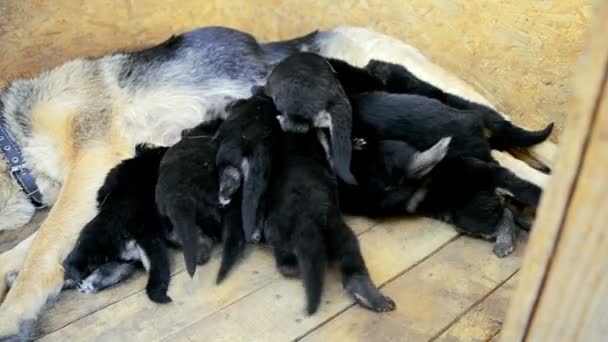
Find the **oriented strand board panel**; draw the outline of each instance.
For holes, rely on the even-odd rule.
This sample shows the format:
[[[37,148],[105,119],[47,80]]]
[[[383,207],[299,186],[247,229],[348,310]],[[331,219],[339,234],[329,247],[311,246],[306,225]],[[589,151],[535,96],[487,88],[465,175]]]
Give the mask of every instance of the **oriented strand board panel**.
[[[96,56],[116,49],[133,48],[158,42],[172,33],[206,25],[223,25],[245,30],[265,40],[291,37],[318,28],[327,28],[342,24],[367,26],[402,39],[418,47],[435,61],[473,85],[502,110],[512,115],[516,121],[536,128],[549,121],[558,121],[558,135],[567,112],[566,104],[570,96],[569,78],[576,58],[580,51],[591,12],[590,0],[531,0],[509,1],[487,0],[349,0],[345,1],[247,0],[103,0],[97,1],[75,0],[1,0],[0,5],[0,82],[22,75],[31,75],[77,56]]]

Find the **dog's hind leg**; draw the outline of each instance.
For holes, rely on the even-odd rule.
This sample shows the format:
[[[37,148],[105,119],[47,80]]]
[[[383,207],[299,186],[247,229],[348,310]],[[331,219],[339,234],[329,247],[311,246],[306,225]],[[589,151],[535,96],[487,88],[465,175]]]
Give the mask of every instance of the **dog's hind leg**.
[[[217,285],[223,281],[230,270],[238,260],[245,246],[245,237],[243,233],[240,204],[232,202],[225,215],[223,225],[223,245],[222,258],[216,281]]]
[[[285,277],[300,277],[300,271],[297,258],[296,258],[295,254],[291,253],[279,248],[274,248],[273,253],[278,271]]]
[[[396,306],[392,299],[382,294],[372,281],[362,256],[357,238],[350,228],[346,225],[341,217],[334,217],[333,224],[329,229],[328,238],[332,258],[338,264],[342,277],[343,286],[354,298],[358,303],[364,307],[377,312],[383,312],[395,310]]]
[[[37,233],[35,232],[22,241],[12,249],[0,255],[0,304],[8,289],[8,285],[13,286],[8,281],[9,276],[17,274],[21,268],[28,252]],[[13,279],[13,281],[17,279]]]
[[[500,258],[505,257],[512,253],[515,247],[516,236],[518,228],[515,224],[512,214],[510,210],[505,208],[504,211],[503,216],[497,228],[496,241],[493,250],[494,254]]]
[[[266,192],[271,173],[272,166],[271,151],[265,144],[263,144],[254,148],[252,155],[248,163],[248,167],[249,171],[243,183],[242,200],[242,223],[246,241],[251,242],[259,242],[261,238],[261,228],[259,225],[259,214],[261,211],[262,198]]]
[[[171,274],[171,264],[169,258],[169,251],[164,241],[158,238],[145,238],[137,240],[137,242],[142,252],[146,255],[142,255],[142,259],[147,258],[149,262],[148,276],[148,280],[146,288],[146,292],[150,300],[156,303],[168,303],[172,301],[167,292],[169,286]]]
[[[17,279],[0,307],[0,338],[28,338],[32,324],[48,299],[61,290],[64,280],[64,274],[61,264],[73,246],[81,229],[96,214],[96,192],[102,184],[107,173],[119,160],[119,155],[107,146],[88,147],[85,153],[77,154],[69,171],[58,198],[33,240]]]
[[[81,293],[95,293],[119,283],[131,276],[137,268],[133,263],[127,262],[109,262],[104,264],[95,270],[88,276],[76,284],[76,286]]]
[[[326,266],[326,255],[324,242],[319,232],[312,229],[316,229],[309,220],[299,223],[309,225],[303,234],[297,237],[298,240],[295,243],[295,252],[301,272],[306,293],[307,305],[307,312],[309,315],[314,314],[317,310],[321,301],[321,297],[324,283]]]

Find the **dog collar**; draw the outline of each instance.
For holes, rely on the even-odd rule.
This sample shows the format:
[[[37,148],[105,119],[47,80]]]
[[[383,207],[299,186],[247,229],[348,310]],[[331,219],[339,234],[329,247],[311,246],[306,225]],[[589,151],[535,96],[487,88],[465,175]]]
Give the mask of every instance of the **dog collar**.
[[[34,177],[31,173],[25,166],[25,162],[21,152],[14,138],[5,122],[0,121],[0,149],[2,153],[7,161],[9,168],[9,173],[11,177],[21,188],[25,193],[28,198],[37,209],[41,209],[45,207],[41,193],[37,185]]]

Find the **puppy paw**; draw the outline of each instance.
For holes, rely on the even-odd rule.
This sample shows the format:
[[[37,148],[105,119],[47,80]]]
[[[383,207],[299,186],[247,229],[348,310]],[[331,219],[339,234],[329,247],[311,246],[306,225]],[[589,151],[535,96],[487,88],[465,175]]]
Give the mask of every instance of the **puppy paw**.
[[[148,291],[147,294],[150,300],[156,303],[161,304],[166,304],[172,302],[172,299],[163,291]]]
[[[497,257],[501,258],[505,257],[509,255],[513,252],[514,248],[513,244],[505,243],[496,243],[493,248],[493,252]]]
[[[296,278],[300,277],[300,271],[298,265],[294,265],[284,264],[286,265],[282,265],[278,266],[278,269],[281,274],[282,275],[289,278]]]
[[[90,294],[95,293],[99,290],[91,280],[87,278],[87,279],[82,280],[77,283],[76,286],[79,292],[84,293],[88,293]]]
[[[377,312],[388,312],[392,311],[396,309],[396,305],[394,301],[389,297],[385,296],[383,296],[378,302],[374,304],[372,309]]]
[[[365,139],[361,138],[355,138],[351,140],[353,145],[352,148],[355,150],[363,150],[365,147],[367,143]]]
[[[260,243],[262,239],[262,233],[260,229],[258,229],[254,231],[251,237],[251,242],[254,243]]]

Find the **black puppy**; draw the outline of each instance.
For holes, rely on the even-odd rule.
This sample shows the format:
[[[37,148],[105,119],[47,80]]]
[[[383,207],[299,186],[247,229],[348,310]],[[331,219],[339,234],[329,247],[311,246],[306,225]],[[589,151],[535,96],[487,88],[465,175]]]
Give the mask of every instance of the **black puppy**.
[[[354,148],[351,166],[357,177],[363,179],[355,186],[339,182],[340,208],[349,213],[377,217],[403,214],[407,212],[407,204],[416,202],[418,190],[426,183],[426,177],[438,163],[442,161],[448,152],[451,136],[442,139],[426,151],[421,152],[405,142],[397,140],[371,140],[363,146]]]
[[[283,130],[302,133],[307,132],[310,127],[323,128],[329,128],[331,147],[326,146],[325,150],[333,164],[334,169],[339,177],[349,184],[356,184],[356,180],[350,171],[351,147],[351,107],[345,92],[335,76],[331,65],[326,59],[317,54],[304,52],[291,55],[278,64],[271,72],[263,89],[266,94],[271,97],[281,115],[280,120]],[[318,130],[319,134],[323,134],[324,130]]]
[[[473,110],[459,110],[444,104],[437,100],[423,96],[404,94],[392,94],[384,92],[372,92],[352,97],[353,111],[353,136],[374,139],[395,139],[407,142],[419,150],[427,149],[444,137],[449,136],[453,137],[446,160],[464,157],[471,157],[486,161],[493,161],[490,151],[495,148],[520,147],[528,147],[546,140],[551,133],[553,124],[539,131],[530,131],[517,127],[494,112]]]
[[[149,298],[156,303],[166,303],[172,301],[167,295],[170,278],[170,263],[164,233],[156,208],[154,191],[157,180],[159,164],[167,148],[161,147],[149,148],[138,144],[135,157],[124,161],[110,171],[103,185],[99,190],[97,199],[99,214],[84,227],[74,248],[64,262],[66,278],[78,282],[77,286],[83,292],[96,292],[104,288],[115,284],[127,277],[135,270],[134,261],[141,261],[149,274],[146,290]]]
[[[327,260],[337,262],[342,274],[344,287],[362,306],[377,311],[392,311],[396,306],[390,298],[383,296],[371,280],[360,250],[357,238],[343,220],[338,205],[337,180],[324,154],[324,150],[314,132],[303,134],[286,132],[283,136],[282,151],[276,164],[277,170],[268,192],[264,229],[265,238],[272,248],[279,271],[286,276],[302,275],[307,297],[307,313],[315,313],[320,303]]]
[[[503,257],[511,253],[514,247],[516,230],[511,211],[504,206],[497,190],[504,189],[517,200],[535,206],[541,191],[538,187],[519,178],[496,163],[468,157],[457,158],[445,163],[448,140],[444,138],[427,151],[419,152],[410,145],[402,141],[369,141],[363,149],[354,151],[352,169],[356,176],[362,180],[357,187],[342,183],[340,190],[341,207],[348,213],[372,216],[384,216],[416,213],[453,223],[458,229],[468,234],[496,240],[494,252],[498,257]]]
[[[219,183],[215,160],[219,145],[213,138],[222,122],[221,118],[216,120],[202,123],[195,127],[184,131],[181,140],[167,151],[160,164],[158,182],[156,188],[156,200],[159,212],[171,236],[171,240],[183,246],[185,264],[189,275],[193,276],[196,270],[196,264],[206,263],[210,257],[213,242],[223,238],[224,246],[221,264],[217,282],[221,282],[228,270],[236,261],[244,245],[244,239],[241,223],[240,203],[235,201],[226,207],[221,206],[218,199]]]
[[[240,99],[227,106],[229,114],[226,120],[220,127],[214,139],[220,143],[216,158],[216,163],[220,176],[219,200],[222,205],[230,204],[232,195],[237,191],[242,183],[242,214],[243,228],[246,240],[257,242],[261,239],[261,234],[258,215],[261,198],[266,192],[271,175],[272,167],[272,156],[276,154],[276,150],[281,132],[281,128],[277,119],[279,113],[270,98],[263,96],[254,96],[248,99]]]

